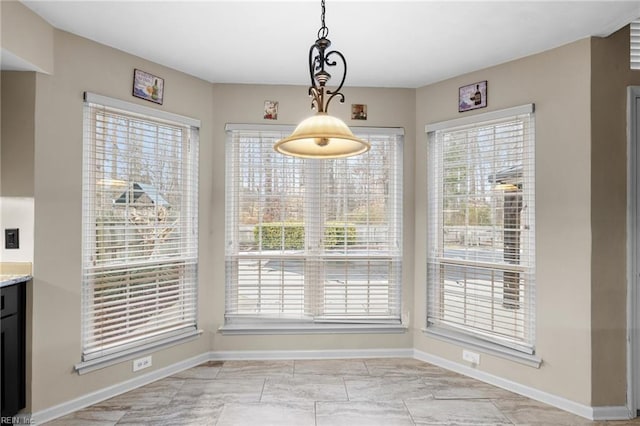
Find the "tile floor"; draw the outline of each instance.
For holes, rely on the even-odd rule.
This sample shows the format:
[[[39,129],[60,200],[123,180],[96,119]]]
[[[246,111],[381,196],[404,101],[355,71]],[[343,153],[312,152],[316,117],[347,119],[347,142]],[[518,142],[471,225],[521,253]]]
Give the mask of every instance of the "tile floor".
[[[239,361],[209,362],[44,424],[49,426],[157,425],[274,426],[344,426],[461,425],[547,425],[551,426],[574,425],[640,425],[640,420],[613,422],[593,422],[504,390],[414,359],[371,359],[270,361]]]

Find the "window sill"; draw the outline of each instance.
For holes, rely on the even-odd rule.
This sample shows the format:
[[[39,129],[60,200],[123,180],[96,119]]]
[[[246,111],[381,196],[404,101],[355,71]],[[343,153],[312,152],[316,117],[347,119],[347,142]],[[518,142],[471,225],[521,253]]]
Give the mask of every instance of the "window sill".
[[[529,354],[494,343],[453,331],[448,329],[433,326],[422,330],[424,334],[430,337],[469,348],[478,350],[490,355],[498,357],[512,361],[535,368],[540,368],[543,360],[533,354]]]
[[[227,324],[217,329],[224,335],[288,335],[311,334],[357,334],[403,333],[407,332],[407,327],[401,324],[316,324],[269,324],[265,325],[247,324]]]
[[[123,351],[87,361],[80,362],[74,366],[76,372],[80,375],[84,374],[113,365],[126,361],[134,359],[142,354],[180,344],[194,340],[202,334],[202,330],[190,330],[190,331],[148,344],[139,346]]]

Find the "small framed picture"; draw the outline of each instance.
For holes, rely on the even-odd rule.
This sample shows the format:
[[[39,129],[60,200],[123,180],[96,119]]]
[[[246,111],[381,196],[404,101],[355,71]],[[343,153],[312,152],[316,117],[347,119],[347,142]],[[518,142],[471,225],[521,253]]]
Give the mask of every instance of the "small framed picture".
[[[459,112],[463,112],[479,108],[483,108],[487,106],[487,80],[467,85],[459,88]]]
[[[133,92],[133,96],[162,105],[163,104],[164,84],[164,79],[138,69],[134,69]]]
[[[279,102],[278,101],[274,101],[266,100],[264,103],[264,113],[263,117],[264,119],[273,120],[277,120],[278,116],[278,106]]]
[[[352,104],[351,107],[351,119],[356,120],[367,120],[367,105],[365,104]]]

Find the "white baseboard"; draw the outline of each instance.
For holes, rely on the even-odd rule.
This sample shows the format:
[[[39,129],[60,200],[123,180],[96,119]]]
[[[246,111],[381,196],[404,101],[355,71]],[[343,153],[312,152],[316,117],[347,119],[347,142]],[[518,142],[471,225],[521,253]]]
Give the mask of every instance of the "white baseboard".
[[[195,366],[207,361],[211,359],[210,353],[203,353],[203,354],[181,361],[166,367],[155,370],[118,384],[87,394],[75,399],[31,414],[31,425],[37,425],[71,413],[97,403],[137,388]]]
[[[592,420],[602,421],[603,420],[626,420],[636,417],[627,406],[609,406],[607,407],[592,407],[593,412],[592,416]]]
[[[211,352],[211,360],[282,360],[305,359],[334,359],[365,358],[383,358],[396,357],[413,358],[413,349],[408,348],[406,349],[357,349],[323,350],[296,350],[274,351],[270,350],[262,351],[215,351]]]
[[[572,413],[590,420],[620,420],[632,418],[627,406],[611,407],[593,407],[578,403],[556,395],[496,376],[456,362],[420,351],[421,350],[414,350],[414,358],[433,364],[438,366],[479,380],[544,403]]]
[[[91,393],[75,399],[31,414],[31,424],[36,425],[55,419],[121,394],[177,373],[208,361],[217,360],[264,360],[287,359],[329,359],[344,358],[413,357],[413,349],[364,349],[360,350],[318,350],[266,351],[223,351],[207,352],[197,356],[148,373],[109,387]]]
[[[591,407],[533,388],[433,355],[414,349],[341,349],[337,350],[244,351],[219,351],[207,352],[106,388],[91,393],[67,402],[31,414],[31,424],[37,425],[71,413],[147,384],[208,361],[219,360],[263,360],[308,359],[386,358],[393,357],[418,359],[505,389],[591,420],[623,420],[633,417],[626,406],[612,407]]]

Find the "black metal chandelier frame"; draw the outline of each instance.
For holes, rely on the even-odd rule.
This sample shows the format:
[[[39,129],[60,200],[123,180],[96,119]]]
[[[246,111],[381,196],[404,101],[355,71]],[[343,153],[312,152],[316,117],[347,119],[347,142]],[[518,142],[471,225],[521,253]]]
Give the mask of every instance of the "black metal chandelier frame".
[[[325,0],[322,0],[321,5],[322,10],[321,15],[321,21],[322,25],[317,34],[318,38],[309,50],[309,68],[311,83],[309,90],[309,94],[312,98],[312,108],[319,112],[327,112],[329,104],[337,95],[340,103],[344,103],[345,98],[341,91],[345,81],[347,72],[347,65],[346,60],[343,54],[336,50],[326,51],[331,46],[331,42],[328,38],[329,30],[325,23]],[[325,85],[332,77],[325,67],[333,67],[338,65],[338,61],[332,59],[335,55],[343,65],[343,74],[339,86],[334,90],[329,90]]]

